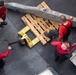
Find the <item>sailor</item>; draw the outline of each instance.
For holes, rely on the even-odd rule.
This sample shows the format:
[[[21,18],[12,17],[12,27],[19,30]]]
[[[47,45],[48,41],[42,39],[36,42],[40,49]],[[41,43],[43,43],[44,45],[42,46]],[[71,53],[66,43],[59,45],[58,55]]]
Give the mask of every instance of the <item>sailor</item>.
[[[67,18],[63,15],[61,15],[60,18],[61,22],[60,26],[58,30],[58,39],[57,40],[59,41],[63,39],[64,43],[66,41],[68,41],[68,36],[70,35],[73,23],[72,19],[73,21],[73,17],[71,15],[69,19],[65,19]]]
[[[73,24],[73,20],[72,22],[73,18],[71,15],[69,19],[65,19],[67,18],[63,15],[61,15],[60,18],[61,22],[58,30],[49,30],[51,31],[47,30],[44,32],[44,35],[50,38],[51,40],[53,36],[57,37],[58,42],[59,41],[63,40],[63,42],[68,41],[68,36],[70,35],[72,26]]]
[[[3,25],[7,25],[7,22],[5,21],[6,17],[7,8],[5,7],[4,2],[5,1],[0,1],[0,28],[4,27],[3,26]]]
[[[54,41],[50,43],[52,44],[51,45],[55,46],[56,47],[55,54],[55,61],[62,61],[68,58],[67,56],[69,52],[73,49],[76,44],[76,43],[73,43],[72,46],[70,42],[62,42],[58,41]]]
[[[11,46],[8,46],[8,48],[4,54],[2,53],[0,53],[0,69],[4,69],[3,68],[5,64],[5,61],[3,59],[7,57],[9,55],[12,48]]]

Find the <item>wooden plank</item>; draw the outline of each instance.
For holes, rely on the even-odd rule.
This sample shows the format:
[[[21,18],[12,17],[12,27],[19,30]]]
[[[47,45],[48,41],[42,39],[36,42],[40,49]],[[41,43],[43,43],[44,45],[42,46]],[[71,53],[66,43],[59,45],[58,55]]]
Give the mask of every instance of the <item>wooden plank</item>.
[[[50,19],[50,21],[57,30],[59,27],[58,23],[54,21],[51,21]]]
[[[49,20],[45,19],[43,20],[45,21],[47,25],[49,25],[50,30],[55,30],[55,28],[51,22]]]
[[[39,18],[41,23],[43,23],[39,25],[41,25],[42,28],[42,25],[47,29],[50,29],[48,25],[46,24],[45,23],[42,18]],[[34,17],[35,19],[37,18],[35,17]]]
[[[46,30],[45,25],[44,27],[43,23],[40,22],[40,18],[32,15],[32,16],[37,23],[39,26],[40,24],[40,26],[43,30],[44,32]]]
[[[44,1],[40,4],[43,6],[44,6],[44,8],[50,9],[50,8]]]

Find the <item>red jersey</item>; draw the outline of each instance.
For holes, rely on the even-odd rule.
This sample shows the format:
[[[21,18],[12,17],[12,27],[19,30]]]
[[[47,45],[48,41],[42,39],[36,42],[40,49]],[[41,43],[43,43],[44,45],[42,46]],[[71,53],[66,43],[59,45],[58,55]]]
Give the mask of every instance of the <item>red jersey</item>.
[[[10,50],[7,50],[4,54],[0,53],[0,59],[4,58],[8,56],[10,52]]]
[[[3,18],[5,16],[7,9],[5,6],[1,6],[3,7],[0,7],[0,18]]]
[[[64,23],[64,24],[59,27],[58,35],[59,34],[58,38],[59,42],[68,32],[68,28],[69,29],[72,27],[73,23],[73,21],[69,19]]]
[[[59,36],[58,37],[59,42],[67,33],[67,28],[63,25],[62,24],[59,28],[58,33]]]
[[[57,50],[59,54],[67,54],[71,51],[74,46],[70,46],[67,50],[64,50],[61,48],[62,42],[59,42],[55,41],[51,43],[51,45],[56,46],[56,50]]]
[[[73,23],[73,21],[69,19],[63,24],[68,28],[72,27]]]

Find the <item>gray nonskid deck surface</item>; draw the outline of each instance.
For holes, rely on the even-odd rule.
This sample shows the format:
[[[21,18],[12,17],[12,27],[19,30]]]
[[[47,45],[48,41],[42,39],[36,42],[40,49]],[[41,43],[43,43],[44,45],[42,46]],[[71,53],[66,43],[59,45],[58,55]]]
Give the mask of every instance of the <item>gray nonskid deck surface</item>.
[[[60,75],[76,75],[76,67],[72,64],[70,60],[68,59],[62,63],[56,63],[54,60],[54,47],[50,45],[50,42],[48,43],[44,46],[43,47],[41,43],[39,43],[32,48],[31,49],[28,47],[27,46],[23,47],[18,44],[14,44],[13,46],[14,50],[12,50],[9,56],[5,59],[6,63],[4,68],[4,72],[0,72],[0,75],[34,75],[39,73],[46,69],[46,68],[51,67]],[[25,27],[24,23],[22,22],[21,17],[25,15],[24,14],[16,12],[9,10],[7,13],[7,19],[6,19],[8,23],[8,25],[4,27],[4,28],[0,30],[0,52],[5,52],[7,48],[7,43],[2,40],[6,39],[10,41],[10,42],[15,41],[16,41],[18,37],[17,33],[24,27]],[[74,0],[69,2],[69,0],[49,0],[51,1],[47,0],[44,0],[50,7],[54,10],[70,15],[76,16],[76,9],[75,11],[76,6],[75,5],[76,1]],[[5,0],[5,2],[16,2],[28,5],[36,6],[43,1],[43,0],[16,0],[18,1],[14,0]],[[76,33],[76,28],[74,28],[73,27],[72,32],[69,38],[69,41],[73,42],[72,43],[76,41],[76,35],[75,31]],[[32,38],[34,37],[31,31],[30,33],[29,31],[28,35],[32,36],[30,37]],[[69,55],[69,59],[71,56],[72,51]],[[73,49],[74,51],[76,48],[76,47]],[[74,23],[74,27],[75,25],[76,23]]]

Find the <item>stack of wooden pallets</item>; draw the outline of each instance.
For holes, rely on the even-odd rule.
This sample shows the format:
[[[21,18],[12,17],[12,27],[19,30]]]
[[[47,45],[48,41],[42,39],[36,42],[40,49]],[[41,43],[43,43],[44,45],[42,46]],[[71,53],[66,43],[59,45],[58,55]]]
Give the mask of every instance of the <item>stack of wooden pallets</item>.
[[[22,20],[25,24],[26,25],[29,27],[36,37],[38,37],[38,38],[43,45],[44,45],[49,41],[51,40],[43,34],[47,29],[50,30],[54,29],[58,29],[59,25],[59,23],[54,21],[49,20],[38,17],[30,14],[26,14],[26,15],[22,17]],[[43,8],[41,7],[45,8],[50,9],[46,3],[44,2],[43,2],[37,6],[40,8]]]

